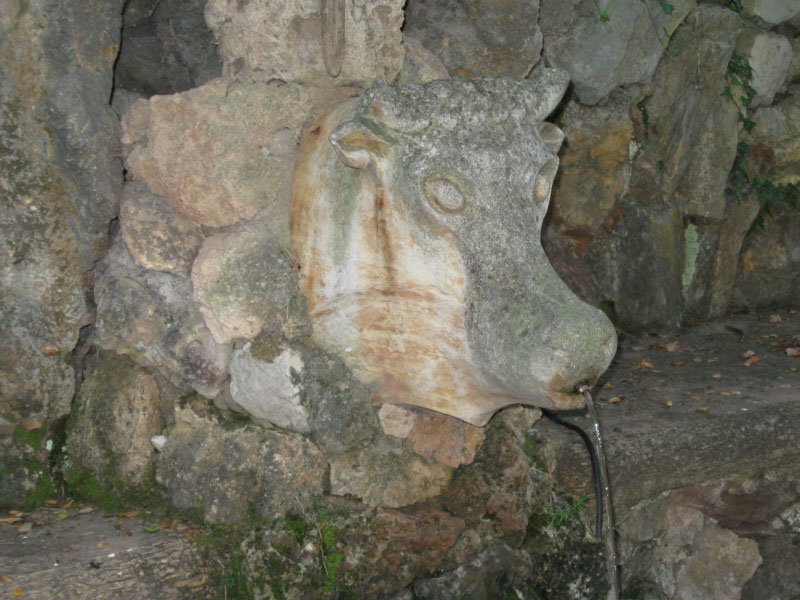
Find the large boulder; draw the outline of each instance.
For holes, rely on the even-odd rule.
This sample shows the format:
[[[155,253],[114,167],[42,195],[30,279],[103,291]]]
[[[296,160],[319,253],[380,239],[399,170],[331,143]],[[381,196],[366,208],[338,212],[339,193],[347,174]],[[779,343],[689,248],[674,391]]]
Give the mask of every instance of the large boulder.
[[[732,296],[732,305],[751,308],[779,306],[796,307],[800,304],[800,279],[797,274],[800,267],[800,250],[796,244],[800,233],[800,213],[794,210],[777,210],[773,216],[764,215],[761,227],[753,227],[744,241]]]
[[[782,35],[756,28],[748,28],[743,33],[737,44],[737,51],[742,54],[752,70],[752,79],[750,83],[755,93],[749,105],[750,109],[771,104],[777,91],[781,88],[787,76],[792,59],[792,45],[788,38]]]
[[[124,242],[119,239],[98,266],[95,293],[97,304],[96,342],[100,347],[122,354],[126,354],[141,364],[155,367],[174,384],[184,389],[194,389],[208,397],[216,396],[228,375],[227,368],[231,349],[229,344],[219,344],[206,326],[202,316],[191,300],[191,282],[186,278],[163,272],[149,271],[136,265]]]
[[[651,78],[666,48],[671,35],[695,6],[697,0],[677,0],[670,3],[672,10],[666,11],[653,3],[613,0],[604,3],[602,12],[595,0],[542,0],[540,10],[540,26],[544,35],[544,55],[548,64],[568,71],[580,102],[593,106],[620,85],[644,82]]]
[[[282,245],[276,236],[268,234],[269,218],[251,222],[232,231],[211,236],[204,240],[193,266],[191,276],[194,300],[218,343],[225,344],[236,338],[255,338],[271,314],[287,310],[290,300],[299,293],[294,277],[295,268],[287,248]]]
[[[102,485],[119,493],[135,490],[141,491],[153,485],[155,451],[150,439],[161,432],[164,424],[161,412],[159,385],[152,373],[123,356],[102,352],[93,370],[83,383],[67,428],[68,465],[65,475],[67,479],[84,477],[80,470],[85,470],[94,475]]]
[[[197,508],[208,523],[243,523],[249,515],[270,519],[290,511],[299,512],[311,506],[315,498],[322,495],[326,464],[320,450],[306,438],[297,434],[265,429],[259,426],[227,422],[202,403],[191,403],[176,409],[176,425],[169,433],[157,459],[156,476],[177,508]]]
[[[123,15],[121,47],[114,71],[115,87],[137,92],[150,96],[154,94],[171,94],[199,86],[221,75],[222,62],[217,53],[214,38],[204,19],[205,0],[132,0],[125,3]]]
[[[277,82],[261,82],[245,85],[228,79],[216,79],[200,87],[177,94],[155,97],[135,103],[122,120],[127,168],[134,179],[147,183],[153,193],[166,198],[172,209],[206,227],[220,227],[251,219],[262,209],[269,208],[269,231],[287,237],[289,191],[299,128],[322,105],[352,93],[347,89],[324,90]]]
[[[3,479],[16,482],[19,503],[47,468],[24,468],[31,446],[17,444],[11,435],[24,420],[23,431],[49,431],[69,413],[75,380],[71,353],[78,340],[79,329],[91,322],[91,311],[84,298],[85,275],[106,248],[108,224],[117,212],[122,180],[117,121],[107,103],[111,93],[113,64],[119,41],[122,0],[105,2],[97,6],[81,2],[66,4],[49,0],[3,2],[0,12],[0,164],[3,186],[0,215],[0,331],[5,344],[0,364],[0,417],[9,425],[0,432],[0,461],[4,462]],[[36,444],[35,458],[39,465],[47,465],[45,449]]]
[[[349,3],[342,0],[271,0],[267,2],[239,2],[228,0],[210,0],[205,8],[206,21],[216,37],[223,63],[223,74],[244,81],[263,81],[278,80],[319,85],[365,85],[376,78],[392,82],[403,64],[405,52],[402,47],[403,0],[355,0]]]
[[[409,35],[419,40],[429,50],[441,59],[451,76],[502,75],[520,79],[528,75],[540,59],[542,44],[542,34],[538,26],[539,0],[526,0],[522,2],[514,0],[491,1],[487,0],[447,1],[418,0],[408,3],[405,13],[404,35]]]

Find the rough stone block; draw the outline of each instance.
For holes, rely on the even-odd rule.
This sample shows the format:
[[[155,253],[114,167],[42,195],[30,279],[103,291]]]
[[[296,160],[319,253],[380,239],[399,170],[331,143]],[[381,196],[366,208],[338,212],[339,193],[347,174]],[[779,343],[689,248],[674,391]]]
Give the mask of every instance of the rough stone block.
[[[752,28],[744,31],[737,44],[737,51],[743,54],[752,70],[753,76],[751,84],[756,93],[749,106],[753,108],[771,105],[775,95],[785,81],[792,59],[792,44],[785,36],[759,29]]]
[[[405,53],[402,47],[403,0],[349,0],[255,0],[245,3],[234,0],[209,0],[205,11],[206,21],[215,35],[223,61],[223,74],[244,81],[268,81],[274,79],[325,86],[336,85],[364,85],[377,78],[392,82],[402,66]]]

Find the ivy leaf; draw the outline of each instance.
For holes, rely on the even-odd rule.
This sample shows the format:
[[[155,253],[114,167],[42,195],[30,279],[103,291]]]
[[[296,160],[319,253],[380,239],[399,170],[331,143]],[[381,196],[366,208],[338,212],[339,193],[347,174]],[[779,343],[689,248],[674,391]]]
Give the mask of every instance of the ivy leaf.
[[[672,13],[674,9],[673,5],[669,3],[664,0],[660,0],[660,3],[664,13],[666,14],[670,14]]]

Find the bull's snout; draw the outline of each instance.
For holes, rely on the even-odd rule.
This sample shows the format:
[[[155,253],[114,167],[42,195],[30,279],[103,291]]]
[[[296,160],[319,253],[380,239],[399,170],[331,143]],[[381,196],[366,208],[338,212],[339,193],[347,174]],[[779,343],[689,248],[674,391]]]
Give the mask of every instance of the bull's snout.
[[[523,403],[559,410],[582,407],[583,399],[574,389],[581,383],[593,384],[608,367],[616,351],[617,341],[615,329],[604,313],[580,300],[560,279],[545,258],[533,267],[533,277],[515,277],[516,294],[509,294],[509,280],[505,280],[505,290],[496,296],[506,298],[501,303],[490,301],[473,304],[477,309],[471,320],[473,347],[480,358],[487,380]]]

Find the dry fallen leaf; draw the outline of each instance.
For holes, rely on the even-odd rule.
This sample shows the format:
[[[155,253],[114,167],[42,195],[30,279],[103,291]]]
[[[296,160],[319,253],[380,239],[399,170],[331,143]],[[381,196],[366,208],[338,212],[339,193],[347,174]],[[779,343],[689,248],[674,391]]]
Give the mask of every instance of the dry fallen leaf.
[[[613,388],[613,384],[611,382],[607,382],[600,388],[603,389],[611,389]]]
[[[4,575],[0,574],[0,582],[8,583],[13,581],[11,577]]]
[[[609,399],[608,402],[613,404],[621,402],[622,400],[620,397],[616,396]]]
[[[669,400],[668,399],[665,403],[666,406],[668,407],[672,407],[673,405],[673,401]]]
[[[19,527],[17,531],[20,533],[26,533],[31,531],[33,527],[33,523],[31,522],[28,522],[24,523]]]
[[[665,349],[669,352],[674,352],[678,350],[679,348],[679,344],[678,340],[674,340],[670,342],[669,342],[665,345]]]
[[[706,413],[709,411],[709,407],[702,407],[697,409],[696,408],[696,412],[701,413]]]
[[[720,379],[722,378],[722,374],[720,373],[715,373],[710,376],[714,379]]]
[[[746,360],[746,361],[742,363],[742,366],[748,367],[760,361],[760,358],[756,356],[751,356],[751,357]]]
[[[751,350],[747,350],[740,353],[740,358],[749,358],[755,355],[755,352]]]
[[[787,347],[786,350],[786,354],[791,357],[798,356],[800,356],[800,347]]]
[[[682,366],[688,363],[685,362],[687,361],[674,361],[669,363],[672,366]]]
[[[782,321],[780,315],[776,314],[772,314],[769,319],[770,323],[777,323]]]
[[[12,590],[12,594],[15,596],[22,596],[23,594],[23,590],[21,589],[22,588],[16,587]]]
[[[646,358],[644,358],[639,361],[632,366],[637,369],[644,368],[654,368],[654,366],[650,360]]]

